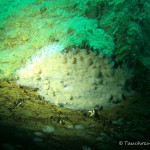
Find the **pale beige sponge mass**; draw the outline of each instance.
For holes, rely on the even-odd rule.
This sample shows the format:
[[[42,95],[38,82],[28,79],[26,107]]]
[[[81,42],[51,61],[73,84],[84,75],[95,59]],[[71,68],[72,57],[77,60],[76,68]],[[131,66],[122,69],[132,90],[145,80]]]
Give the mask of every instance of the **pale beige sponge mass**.
[[[40,51],[30,58],[25,66],[19,69],[16,73],[17,83],[24,86],[27,86],[38,89],[39,94],[44,97],[45,100],[53,103],[58,106],[74,109],[81,109],[85,110],[98,108],[102,106],[108,106],[112,105],[115,101],[122,101],[123,97],[127,92],[124,88],[127,80],[131,77],[130,73],[126,69],[122,67],[114,68],[113,64],[108,58],[96,53],[97,52],[88,51],[85,49],[72,49],[68,52],[64,50],[62,51],[63,47],[56,44],[53,44],[41,49]]]

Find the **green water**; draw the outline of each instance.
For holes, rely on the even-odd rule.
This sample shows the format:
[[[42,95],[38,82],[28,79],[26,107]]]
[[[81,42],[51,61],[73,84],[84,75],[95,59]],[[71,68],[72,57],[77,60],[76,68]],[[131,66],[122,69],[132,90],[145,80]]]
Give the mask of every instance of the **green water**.
[[[150,44],[149,46],[150,34],[150,0],[134,0],[130,1],[120,0],[42,0],[7,0],[9,1],[1,0],[0,3],[0,149],[5,150],[32,150],[36,149],[43,150],[55,150],[59,149],[70,150],[76,150],[123,149],[122,144],[128,149],[148,149],[150,140],[149,132],[150,116],[149,102],[150,90]],[[132,72],[132,77],[125,82],[121,90],[126,91],[127,94],[122,94],[121,100],[118,100],[116,94],[113,102],[110,96],[110,100],[116,106],[104,108],[102,106],[87,110],[75,110],[64,108],[63,105],[57,106],[44,100],[46,99],[39,94],[37,88],[23,86],[24,84],[28,86],[27,82],[21,85],[17,84],[18,78],[15,73],[22,68],[32,65],[34,59],[39,63],[45,54],[42,50],[48,46],[54,44],[63,45],[61,52],[64,55],[70,53],[74,56],[73,49],[84,50],[88,53],[93,52],[97,55],[101,55],[110,62],[114,71],[120,68],[125,69],[126,75]],[[44,129],[48,126],[55,129],[47,134]],[[105,90],[103,95],[107,96],[111,92],[109,87],[109,90]],[[107,83],[111,85],[114,83],[114,79]],[[34,82],[36,78],[32,78],[29,82]],[[96,88],[100,88],[96,82]],[[128,94],[130,90],[134,94]],[[79,75],[79,79],[84,76]],[[105,83],[101,81],[101,86]],[[82,91],[79,86],[78,91]],[[97,66],[101,61],[98,60]],[[88,73],[92,73],[92,69]],[[38,52],[41,52],[37,57]],[[91,64],[89,59],[89,66]]]

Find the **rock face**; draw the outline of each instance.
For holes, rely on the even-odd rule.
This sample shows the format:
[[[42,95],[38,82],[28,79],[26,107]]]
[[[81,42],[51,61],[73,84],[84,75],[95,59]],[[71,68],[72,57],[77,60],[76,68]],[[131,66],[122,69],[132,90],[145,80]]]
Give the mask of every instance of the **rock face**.
[[[110,105],[116,101],[122,101],[122,95],[126,95],[126,91],[124,91],[125,83],[131,76],[130,72],[125,67],[113,69],[113,63],[103,56],[94,52],[90,51],[90,52],[84,49],[73,49],[68,52],[60,52],[59,50],[61,47],[57,45],[52,45],[44,49],[42,49],[29,60],[25,67],[17,71],[16,75],[17,79],[17,83],[21,85],[39,89],[39,94],[43,96],[46,100],[51,102],[56,105],[68,108],[75,109],[91,109],[102,106]]]
[[[114,55],[117,62],[124,62],[135,68],[140,68],[135,66],[139,61],[145,66],[149,68],[150,64],[149,55],[149,27],[150,17],[149,13],[150,7],[149,0],[133,0],[129,2],[124,0],[59,0],[15,0],[10,2],[5,0],[0,0],[0,23],[0,32],[1,36],[0,41],[0,79],[14,79],[14,74],[21,65],[26,63],[26,60],[42,47],[55,42],[65,45],[65,47],[72,47],[87,48],[89,47],[102,53],[108,56]]]

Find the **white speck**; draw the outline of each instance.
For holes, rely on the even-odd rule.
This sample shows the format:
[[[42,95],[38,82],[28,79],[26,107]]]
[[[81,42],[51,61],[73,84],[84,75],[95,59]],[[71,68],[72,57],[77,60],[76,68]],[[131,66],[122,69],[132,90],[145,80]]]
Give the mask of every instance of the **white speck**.
[[[47,125],[43,127],[42,131],[46,133],[53,133],[55,129],[53,129],[55,128],[49,125]]]

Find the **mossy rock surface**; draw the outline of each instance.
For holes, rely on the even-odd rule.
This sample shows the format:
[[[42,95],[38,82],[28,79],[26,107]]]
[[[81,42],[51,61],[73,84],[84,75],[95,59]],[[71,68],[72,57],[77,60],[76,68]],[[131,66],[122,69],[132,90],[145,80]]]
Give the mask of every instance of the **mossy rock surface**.
[[[107,109],[103,109],[95,110],[95,113],[92,117],[91,114],[92,110],[86,111],[80,111],[62,108],[63,107],[57,107],[44,100],[38,95],[36,91],[31,89],[18,86],[14,81],[0,81],[0,116],[1,120],[0,123],[1,129],[2,143],[9,143],[13,145],[19,144],[24,147],[34,149],[35,147],[43,149],[46,147],[50,146],[54,149],[59,147],[69,149],[73,145],[74,145],[74,149],[81,148],[85,145],[96,149],[103,148],[107,148],[113,146],[117,148],[118,146],[117,142],[121,139],[128,139],[128,138],[133,140],[138,139],[145,140],[150,139],[149,135],[147,133],[149,130],[149,125],[150,121],[149,116],[149,101],[138,95],[134,97],[130,97],[114,108]],[[39,144],[33,142],[33,138],[35,138],[35,132],[41,132],[43,136],[42,139],[45,142]],[[51,134],[47,134],[42,131],[43,127],[47,125],[53,126],[56,130]],[[29,141],[34,144],[31,146],[25,144]],[[11,133],[11,139],[6,136]],[[20,142],[16,140],[21,136]],[[80,143],[78,145],[72,144],[76,142]]]

